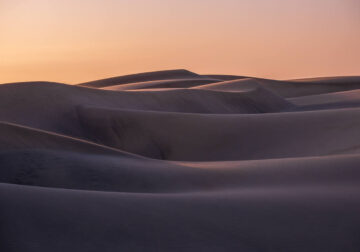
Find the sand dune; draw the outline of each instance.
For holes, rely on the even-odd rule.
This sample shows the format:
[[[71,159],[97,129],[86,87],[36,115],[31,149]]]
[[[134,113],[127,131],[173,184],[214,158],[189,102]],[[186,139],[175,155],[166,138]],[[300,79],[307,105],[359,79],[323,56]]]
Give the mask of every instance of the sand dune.
[[[6,184],[0,184],[0,202],[2,206],[2,228],[8,230],[2,238],[1,248],[11,251],[114,251],[118,250],[133,251],[238,251],[269,251],[269,249],[279,251],[357,251],[357,237],[353,235],[360,223],[358,212],[360,208],[357,191],[359,187],[295,187],[291,189],[277,188],[257,188],[241,191],[219,191],[212,193],[171,194],[113,193],[93,192],[77,190],[66,190]]]
[[[126,151],[157,159],[199,161],[243,160],[325,155],[340,153],[352,153],[360,151],[360,135],[358,129],[360,125],[360,109],[321,111],[317,112],[275,113],[260,115],[215,115],[168,113],[164,112],[108,110],[93,108],[84,108],[79,114],[85,132],[90,140]]]
[[[68,189],[78,189],[96,191],[131,192],[144,193],[156,193],[181,192],[185,193],[223,190],[282,187],[289,188],[303,186],[336,186],[357,185],[360,179],[359,175],[360,154],[336,155],[317,157],[287,158],[278,159],[211,162],[176,162],[155,160],[119,152],[110,151],[92,152],[88,149],[82,149],[78,152],[73,152],[63,147],[58,149],[38,148],[31,150],[24,150],[20,149],[0,152],[0,165],[4,168],[0,169],[0,183],[9,183]]]
[[[255,80],[257,79],[249,78],[243,78],[241,79],[240,79],[225,81],[209,84],[203,85],[199,85],[192,88],[195,89],[201,89],[219,91],[238,92],[245,91],[250,89],[257,88],[261,87],[260,83]]]
[[[312,78],[298,79],[294,79],[290,81],[304,82],[319,83],[325,83],[323,84],[330,83],[342,84],[347,83],[355,83],[355,84],[360,82],[360,77],[358,76],[340,76],[336,77],[322,77]]]
[[[132,154],[125,153],[107,146],[100,145],[96,143],[70,137],[27,127],[9,123],[0,122],[0,130],[2,134],[0,136],[0,151],[31,149],[59,150],[79,152],[79,153],[100,154],[113,154],[130,155]]]
[[[220,91],[241,91],[245,88],[248,88],[254,86],[260,86],[273,92],[283,97],[288,98],[306,96],[313,95],[352,90],[360,88],[360,77],[340,77],[336,78],[307,79],[302,80],[282,81],[257,78],[245,78],[225,81],[193,87],[197,89],[204,89]]]
[[[267,251],[302,252],[306,251],[347,252],[360,251],[358,239],[360,200],[360,130],[360,77],[336,77],[289,80],[283,81],[232,75],[203,75],[184,70],[168,70],[122,76],[74,85],[48,82],[32,82],[0,84],[0,251],[185,251],[242,251],[246,252]]]
[[[214,79],[197,79],[194,78],[190,79],[178,79],[164,80],[150,81],[140,82],[128,84],[123,84],[111,86],[103,88],[104,89],[109,90],[113,90],[117,91],[124,90],[146,89],[153,88],[186,88],[194,86],[217,82],[220,80]]]
[[[262,113],[283,110],[292,106],[292,104],[281,98],[274,95],[266,95],[266,91],[258,90],[243,94],[184,89],[153,92],[119,92],[85,88],[55,83],[37,82],[23,83],[0,85],[0,120],[28,126],[71,136],[82,137],[83,133],[79,125],[77,110],[78,106],[96,106],[101,107],[146,110],[200,113]]]
[[[337,108],[355,108],[360,106],[360,94],[359,90],[351,90],[349,91],[337,92],[318,95],[314,95],[299,97],[289,99],[287,100],[291,102],[295,105],[296,103],[296,108],[294,108],[294,111],[302,111],[321,110],[325,110]]]
[[[359,104],[360,100],[360,90],[351,90],[349,91],[337,92],[325,94],[317,95],[313,95],[294,98],[288,100],[300,106],[313,105],[318,105],[345,104],[354,104],[355,106]]]
[[[229,75],[221,75],[211,74],[209,75],[203,75],[211,78],[213,78],[225,81],[232,80],[247,78],[249,78],[245,76]]]
[[[143,73],[127,75],[123,76],[104,79],[93,81],[83,83],[79,84],[80,86],[100,88],[98,87],[106,87],[116,85],[132,83],[149,81],[160,80],[181,79],[193,78],[207,78],[194,73],[187,70],[180,69],[178,70],[169,70]]]
[[[296,97],[351,90],[360,88],[360,77],[356,76],[342,77],[332,77],[312,78],[283,81],[259,78],[251,78],[242,76],[228,75],[201,75],[185,70],[168,70],[162,71],[135,74],[93,81],[79,84],[81,86],[99,88],[108,88],[111,90],[119,90],[132,89],[124,87],[122,88],[119,86],[126,84],[131,87],[130,83],[134,85],[134,89],[144,88],[157,86],[160,88],[175,87],[173,88],[184,87],[197,86],[209,79],[209,83],[218,81],[219,84],[210,85],[203,88],[221,91],[228,91],[232,89],[237,91],[242,84],[253,82],[282,96],[287,98]],[[180,79],[193,79],[197,80],[192,83]],[[145,82],[156,81],[153,83],[145,83]],[[229,83],[220,83],[222,80]],[[243,80],[242,83],[238,81]]]

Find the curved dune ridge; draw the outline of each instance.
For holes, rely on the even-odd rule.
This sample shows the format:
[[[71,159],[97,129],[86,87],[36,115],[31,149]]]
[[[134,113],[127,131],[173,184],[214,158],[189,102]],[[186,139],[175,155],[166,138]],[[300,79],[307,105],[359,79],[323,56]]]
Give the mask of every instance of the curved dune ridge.
[[[152,81],[159,80],[183,79],[190,78],[196,79],[197,78],[202,79],[206,79],[209,77],[199,75],[194,73],[187,70],[179,69],[177,70],[170,70],[151,72],[135,74],[128,75],[116,77],[87,82],[78,84],[78,85],[88,87],[95,87],[97,88],[106,87],[123,84],[135,83]]]
[[[220,82],[193,87],[196,89],[205,89],[209,90],[234,92],[241,91],[245,88],[257,87],[259,86],[269,90],[285,98],[304,97],[304,96],[324,94],[336,92],[352,90],[360,88],[360,77],[331,77],[327,78],[320,78],[296,80],[281,81],[257,78],[250,78],[232,79]]]
[[[197,78],[192,78],[190,79],[178,79],[162,80],[158,80],[141,82],[125,84],[114,85],[105,87],[102,89],[118,91],[123,90],[131,90],[144,89],[165,88],[186,88],[199,85],[213,83],[220,81],[216,79],[205,79],[200,78],[196,79]]]
[[[211,74],[203,75],[184,70],[167,70],[121,76],[73,85],[48,82],[9,83],[0,86],[0,251],[257,251],[360,251],[358,232],[360,225],[360,77],[338,77],[303,79],[282,81],[243,76]]]

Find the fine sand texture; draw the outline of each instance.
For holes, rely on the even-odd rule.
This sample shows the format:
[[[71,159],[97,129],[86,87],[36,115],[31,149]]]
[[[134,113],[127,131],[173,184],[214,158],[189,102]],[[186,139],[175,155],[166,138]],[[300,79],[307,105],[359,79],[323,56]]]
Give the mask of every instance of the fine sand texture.
[[[6,83],[0,85],[0,251],[9,252],[117,251],[232,252],[356,252],[360,250],[360,77],[353,76],[288,80],[274,80],[243,76],[212,74],[203,75],[180,69],[135,74],[104,79],[73,85],[49,82]]]

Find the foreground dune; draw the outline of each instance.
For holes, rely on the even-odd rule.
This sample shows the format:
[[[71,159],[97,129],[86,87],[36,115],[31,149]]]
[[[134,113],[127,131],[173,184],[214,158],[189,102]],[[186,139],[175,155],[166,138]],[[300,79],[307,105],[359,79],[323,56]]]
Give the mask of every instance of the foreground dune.
[[[289,189],[279,188],[257,188],[240,190],[177,194],[121,193],[110,193],[55,189],[6,184],[0,184],[3,226],[7,228],[7,243],[2,243],[2,248],[13,251],[120,251],[257,251],[307,251],[356,251],[356,237],[352,238],[360,223],[358,212],[360,206],[357,197],[357,187],[294,187]]]
[[[111,78],[74,85],[46,82],[13,83],[0,85],[0,251],[232,251],[328,251],[360,251],[358,240],[360,197],[360,77],[335,77],[281,81],[230,75],[201,75],[185,70],[167,70]]]

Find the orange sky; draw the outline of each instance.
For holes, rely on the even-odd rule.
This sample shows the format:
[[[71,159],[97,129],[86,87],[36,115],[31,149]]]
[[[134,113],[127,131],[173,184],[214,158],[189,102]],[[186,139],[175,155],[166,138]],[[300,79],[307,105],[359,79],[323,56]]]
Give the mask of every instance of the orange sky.
[[[43,80],[74,83],[132,73],[165,69],[184,68],[200,73],[216,73],[245,75],[280,79],[317,76],[360,75],[360,0],[85,0],[0,0],[0,83],[22,81]]]

